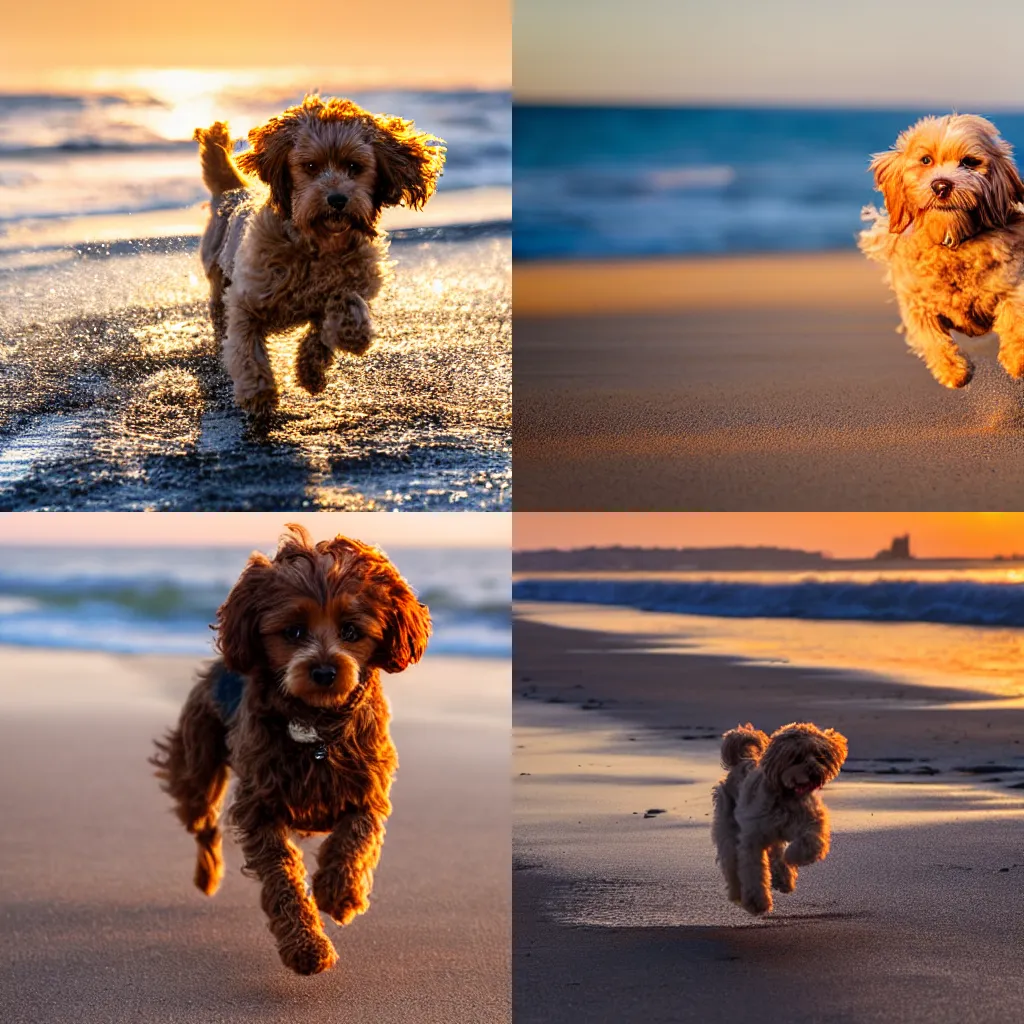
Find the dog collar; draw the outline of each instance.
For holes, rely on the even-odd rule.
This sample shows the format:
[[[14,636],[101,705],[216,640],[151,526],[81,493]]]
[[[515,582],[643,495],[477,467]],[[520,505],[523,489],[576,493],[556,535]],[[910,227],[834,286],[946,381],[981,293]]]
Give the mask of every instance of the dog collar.
[[[287,725],[288,735],[294,742],[304,744],[318,744],[313,751],[314,760],[322,761],[327,757],[327,742],[314,727],[292,718]],[[344,713],[352,711],[361,698],[369,681],[368,677],[361,679],[338,711]]]

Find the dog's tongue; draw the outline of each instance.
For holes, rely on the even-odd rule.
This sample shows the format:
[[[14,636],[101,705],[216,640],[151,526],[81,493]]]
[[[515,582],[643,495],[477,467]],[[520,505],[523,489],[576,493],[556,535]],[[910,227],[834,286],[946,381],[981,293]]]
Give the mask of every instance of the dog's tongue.
[[[814,784],[810,783],[795,787],[796,794],[800,796],[806,795],[819,787]]]

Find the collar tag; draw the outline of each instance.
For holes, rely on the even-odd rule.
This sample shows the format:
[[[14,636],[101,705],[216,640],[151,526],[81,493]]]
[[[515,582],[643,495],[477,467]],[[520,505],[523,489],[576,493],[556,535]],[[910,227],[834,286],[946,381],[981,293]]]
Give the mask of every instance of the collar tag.
[[[288,733],[291,739],[296,742],[308,744],[313,743],[322,743],[322,739],[314,728],[302,724],[292,719],[288,724]]]

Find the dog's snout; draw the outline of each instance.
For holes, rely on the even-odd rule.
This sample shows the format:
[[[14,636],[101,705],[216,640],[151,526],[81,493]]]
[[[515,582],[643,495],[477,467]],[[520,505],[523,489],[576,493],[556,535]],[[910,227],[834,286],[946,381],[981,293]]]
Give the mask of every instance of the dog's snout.
[[[337,670],[335,666],[331,665],[317,665],[311,669],[310,675],[315,684],[319,686],[326,687],[333,684],[337,675]]]
[[[931,188],[934,194],[941,199],[945,199],[952,193],[954,186],[953,182],[948,179],[938,178],[931,182]]]
[[[327,202],[330,207],[335,210],[343,210],[347,204],[347,196],[339,193],[335,193],[327,196]]]

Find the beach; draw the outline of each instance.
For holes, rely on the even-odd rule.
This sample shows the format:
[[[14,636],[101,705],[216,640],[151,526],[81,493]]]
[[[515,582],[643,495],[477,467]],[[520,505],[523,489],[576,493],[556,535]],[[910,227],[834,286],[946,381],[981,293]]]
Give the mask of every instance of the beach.
[[[359,97],[372,109],[395,106],[447,138],[450,159],[437,195],[423,212],[394,207],[384,212],[393,272],[373,307],[378,334],[366,357],[340,356],[321,395],[311,397],[297,385],[293,371],[298,330],[270,339],[271,358],[283,398],[269,424],[254,422],[236,407],[209,320],[207,284],[197,250],[207,215],[192,129],[220,117],[239,135],[302,97],[302,85],[231,86],[231,75],[197,72],[184,82],[147,77],[119,92],[82,83],[78,93],[0,94],[0,110],[10,114],[0,151],[0,510],[401,510],[445,509],[508,510],[511,506],[511,193],[509,96],[503,92],[377,92]]]
[[[855,253],[672,258],[629,261],[515,263],[514,276],[516,311],[515,422],[520,510],[688,510],[990,510],[1012,507],[1024,484],[1024,467],[1017,456],[1024,426],[1024,389],[996,364],[994,336],[963,342],[978,367],[973,382],[961,392],[939,387],[896,332],[899,316],[878,267]]]
[[[699,635],[690,647],[671,648],[649,614],[628,609],[594,609],[589,629],[582,606],[517,605],[514,681],[514,1011],[517,1022],[693,1021],[712,1024],[757,1016],[786,1022],[1002,1021],[1024,982],[1016,951],[1024,935],[1019,910],[1024,873],[1021,845],[1024,706],[1005,685],[939,675],[929,683],[912,676],[756,659],[737,639],[732,653],[710,653]],[[710,843],[710,789],[720,776],[718,736],[741,720],[769,730],[796,719],[837,727],[850,740],[850,756],[840,777],[824,791],[833,824],[833,848],[825,863],[802,869],[795,894],[779,897],[774,915],[757,920],[727,902]]]
[[[394,806],[370,911],[344,930],[326,925],[342,959],[334,970],[311,979],[292,975],[279,962],[259,904],[258,885],[240,875],[241,857],[233,841],[225,844],[227,872],[221,891],[210,901],[191,886],[193,841],[177,823],[146,762],[154,738],[173,723],[198,663],[196,658],[3,648],[0,688],[0,762],[4,779],[0,852],[4,881],[0,898],[0,968],[7,1020],[15,1024],[216,1021],[366,1020],[402,1024],[501,1021],[509,1018],[509,809],[507,798],[508,661],[431,657],[402,675],[385,679],[401,766],[392,794]],[[315,843],[304,843],[308,865]]]

